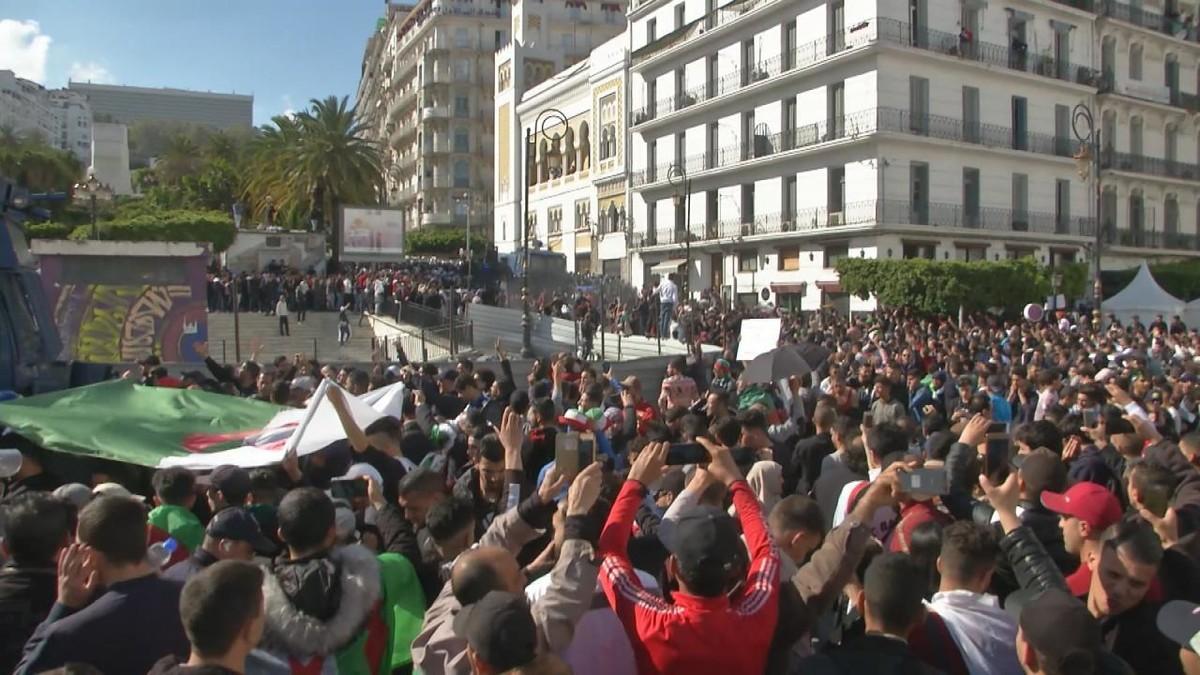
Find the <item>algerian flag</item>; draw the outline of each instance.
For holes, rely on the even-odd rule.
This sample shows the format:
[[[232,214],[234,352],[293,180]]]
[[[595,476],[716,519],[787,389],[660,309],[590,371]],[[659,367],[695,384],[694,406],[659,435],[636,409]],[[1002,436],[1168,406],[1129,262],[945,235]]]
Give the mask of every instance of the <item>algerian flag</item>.
[[[250,438],[258,434],[282,408],[273,404],[196,390],[141,386],[129,380],[114,380],[0,403],[0,426],[5,426],[49,449],[152,467],[157,466],[166,458],[196,456],[242,445]]]

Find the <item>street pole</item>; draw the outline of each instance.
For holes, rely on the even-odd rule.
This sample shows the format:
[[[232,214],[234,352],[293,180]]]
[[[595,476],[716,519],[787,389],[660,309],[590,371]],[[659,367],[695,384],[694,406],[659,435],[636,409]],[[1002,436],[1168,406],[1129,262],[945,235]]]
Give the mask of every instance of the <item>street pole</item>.
[[[235,349],[235,359],[240,365],[240,329],[239,312],[240,308],[239,289],[240,279],[235,276],[232,286],[233,315],[234,325]]]
[[[522,356],[531,359],[534,355],[531,336],[532,325],[529,310],[529,248],[530,244],[529,211],[530,160],[534,153],[534,142],[538,134],[548,139],[547,129],[562,124],[566,129],[568,121],[564,113],[555,108],[547,108],[536,116],[534,125],[526,129],[523,177],[523,229],[522,294]]]
[[[97,197],[94,193],[90,195],[90,208],[91,228],[92,240],[98,240],[97,207]]]
[[[1095,187],[1095,211],[1096,215],[1094,244],[1093,248],[1094,270],[1093,292],[1094,296],[1094,316],[1098,325],[1102,318],[1102,294],[1101,271],[1103,236],[1103,205],[1101,175],[1101,130],[1096,127],[1092,110],[1084,103],[1079,103],[1074,107],[1072,117],[1072,131],[1081,146],[1075,156],[1079,173],[1084,177],[1090,170]]]
[[[685,271],[681,285],[682,295],[681,302],[687,302],[690,298],[689,289],[690,285],[691,261],[690,242],[691,238],[690,225],[690,188],[691,182],[686,174],[686,170],[678,164],[672,164],[668,171],[668,181],[675,189],[674,199],[677,207],[683,205],[685,209],[685,216],[684,220],[685,228],[684,238],[685,242]],[[678,192],[680,188],[684,190],[685,195]]]

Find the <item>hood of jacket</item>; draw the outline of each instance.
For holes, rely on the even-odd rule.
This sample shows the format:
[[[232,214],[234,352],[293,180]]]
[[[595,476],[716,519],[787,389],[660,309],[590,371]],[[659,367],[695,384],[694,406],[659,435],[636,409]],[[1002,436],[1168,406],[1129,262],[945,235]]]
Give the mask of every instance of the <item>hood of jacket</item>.
[[[373,553],[358,544],[335,549],[328,556],[279,565],[273,574],[267,574],[264,586],[266,621],[263,642],[267,649],[301,657],[332,654],[353,640],[362,629],[370,612],[375,608],[381,596],[379,564]]]

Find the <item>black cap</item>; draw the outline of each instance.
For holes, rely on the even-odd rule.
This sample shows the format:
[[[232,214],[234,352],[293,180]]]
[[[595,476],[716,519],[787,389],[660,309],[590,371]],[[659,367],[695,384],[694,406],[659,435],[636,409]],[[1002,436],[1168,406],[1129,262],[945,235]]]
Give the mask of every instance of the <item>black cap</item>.
[[[1100,625],[1081,601],[1062,590],[1052,589],[1044,591],[1025,602],[1007,602],[1006,606],[1010,612],[1019,612],[1019,626],[1026,642],[1034,648],[1047,666],[1044,670],[1052,672],[1070,672],[1072,663],[1098,659],[1102,643]],[[1013,595],[1020,596],[1025,591],[1019,591]]]
[[[163,363],[162,362],[159,356],[152,354],[138,361],[139,365],[148,367],[159,366]]]
[[[1200,644],[1200,605],[1182,600],[1173,600],[1164,604],[1158,612],[1156,623],[1159,630],[1167,637],[1190,651],[1196,652],[1196,646]]]
[[[713,506],[703,506],[682,517],[678,522],[672,550],[682,570],[691,575],[707,575],[720,573],[724,575],[732,574],[736,569],[741,556],[739,554],[744,548],[734,519],[726,512]]]
[[[181,373],[182,379],[191,380],[197,383],[202,383],[210,378],[202,372],[197,370],[189,370]]]
[[[491,591],[478,601],[461,609],[453,620],[454,633],[465,639],[478,654],[481,659],[499,673],[526,665],[535,659],[537,647],[537,631],[530,610],[523,597],[503,591]]]
[[[232,465],[222,465],[215,468],[209,476],[209,483],[215,488],[221,491],[226,496],[227,500],[231,498],[243,498],[251,492],[252,484],[249,473],[246,469]],[[235,503],[231,501],[228,506],[241,506],[241,503]]]
[[[255,551],[264,555],[272,555],[275,551],[275,546],[269,539],[262,534],[260,526],[252,514],[242,507],[230,507],[222,510],[212,517],[206,529],[206,534],[216,539],[226,539],[246,542],[252,545]]]

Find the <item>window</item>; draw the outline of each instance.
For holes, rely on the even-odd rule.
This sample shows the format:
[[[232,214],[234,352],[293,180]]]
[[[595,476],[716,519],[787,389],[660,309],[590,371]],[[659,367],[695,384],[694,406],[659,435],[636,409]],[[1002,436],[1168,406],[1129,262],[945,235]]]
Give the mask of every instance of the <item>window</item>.
[[[830,269],[834,268],[838,260],[849,257],[849,252],[848,243],[841,243],[826,245],[823,250],[823,268]]]
[[[790,246],[779,248],[777,269],[780,271],[796,271],[800,269],[800,246]]]
[[[1169,162],[1173,162],[1177,160],[1177,127],[1173,124],[1168,124],[1165,129],[1165,159]]]
[[[460,117],[465,117],[469,116],[469,97],[461,95],[455,97],[455,116]]]
[[[718,90],[719,74],[719,68],[717,56],[711,53],[706,59],[706,71],[705,94],[706,98],[712,98],[722,93]]]
[[[1177,234],[1179,230],[1179,212],[1177,200],[1175,194],[1167,194],[1164,204],[1164,224],[1166,234],[1171,235]],[[1168,241],[1166,246],[1171,246],[1173,242]]]
[[[548,234],[554,235],[562,233],[562,208],[559,206],[549,208],[547,213],[548,217]]]
[[[926,259],[931,260],[935,259],[936,248],[936,244],[921,242],[903,242],[902,249],[902,257],[905,259]]]
[[[963,226],[971,228],[976,228],[980,226],[980,172],[978,168],[964,167],[962,172],[963,196]]]
[[[1129,68],[1129,79],[1141,81],[1142,77],[1142,65],[1143,47],[1139,44],[1134,44],[1130,46]]]
[[[675,70],[674,75],[674,82],[676,101],[675,109],[680,109],[685,108],[694,101],[690,101],[686,91],[686,82],[685,71],[682,67]]]
[[[755,69],[757,65],[755,58],[755,51],[753,39],[743,41],[741,50],[742,54],[741,85],[745,86],[752,82]]]
[[[538,222],[538,215],[536,211],[532,211],[528,213],[528,223],[526,237],[531,240],[536,239],[538,232],[537,228]]]
[[[719,147],[719,127],[717,122],[710,122],[707,127],[707,142],[705,160],[705,168],[711,169],[715,168]]]
[[[455,28],[455,47],[461,49],[469,48],[470,40],[468,29],[464,27]]]
[[[590,208],[591,204],[590,200],[585,199],[581,200],[577,200],[574,205],[574,226],[575,230],[586,229],[590,226]],[[609,226],[603,231],[616,231],[617,223],[609,223]],[[603,210],[601,214],[603,218]]]
[[[794,19],[784,25],[783,30],[784,35],[783,54],[783,70],[789,70],[795,67],[796,63],[797,33],[797,21]]]
[[[456,128],[454,132],[454,152],[459,153],[465,153],[469,152],[469,131],[465,128]]]
[[[1056,233],[1068,233],[1070,229],[1070,181],[1065,179],[1057,179],[1055,193],[1055,207]]]
[[[741,128],[740,133],[741,151],[741,159],[745,160],[754,156],[753,152],[754,148],[753,140],[755,123],[755,111],[752,109],[743,113],[741,117]]]
[[[657,38],[656,32],[657,26],[656,18],[649,18],[646,23],[646,43],[648,44],[654,42]]]
[[[927,135],[929,131],[929,80],[921,77],[910,76],[909,80],[910,88],[910,109],[911,113],[910,128],[913,133],[921,135]]]
[[[824,140],[831,140],[840,138],[844,135],[845,119],[844,94],[844,82],[837,82],[830,85],[827,91],[827,136]]]
[[[957,248],[957,258],[962,261],[970,262],[985,261],[987,252],[986,246],[969,246],[959,245]]]
[[[754,187],[753,183],[741,185],[741,219],[743,224],[752,224],[755,218]]]
[[[617,140],[617,125],[616,94],[610,94],[600,98],[600,123],[601,127],[600,150],[600,160],[611,159],[616,156]]]
[[[652,140],[647,143],[646,154],[647,160],[647,178],[648,182],[654,182],[656,179],[657,166],[656,149],[656,140]]]
[[[465,160],[459,160],[454,163],[454,187],[459,188],[465,188],[470,187],[470,175],[469,162]]]
[[[758,269],[758,256],[756,251],[746,251],[738,253],[738,272],[756,272]]]
[[[1012,133],[1012,149],[1023,150],[1028,149],[1028,102],[1025,97],[1013,96],[1011,101]]]
[[[571,33],[564,33],[561,37],[561,43],[564,50],[574,50],[576,45],[575,35]]]
[[[656,113],[656,107],[657,101],[656,96],[656,87],[657,83],[655,79],[651,78],[646,81],[646,107],[649,119],[653,119]]]
[[[1012,176],[1012,230],[1017,231],[1028,231],[1029,227],[1028,216],[1028,175],[1015,172]]]
[[[797,210],[797,179],[795,175],[789,175],[784,178],[784,182],[782,198],[782,214],[785,222],[791,222],[794,228],[794,222]]]
[[[1130,154],[1139,156],[1143,154],[1143,121],[1141,116],[1133,116],[1130,121]]]
[[[675,21],[674,25],[676,30],[682,28],[685,24],[685,3],[680,3],[674,6],[674,17]]]
[[[844,209],[845,171],[843,166],[829,168],[827,174],[827,206],[830,216],[830,225],[842,225],[842,213]]]
[[[1009,245],[1006,248],[1006,258],[1010,260],[1018,260],[1024,258],[1034,258],[1037,250],[1034,248]]]
[[[457,59],[454,63],[454,76],[456,81],[465,82],[471,80],[471,60],[463,58],[461,59]]]
[[[791,150],[796,145],[796,128],[797,120],[796,109],[796,97],[790,97],[782,102],[783,112],[783,123],[782,146],[782,150]]]
[[[684,132],[680,132],[675,135],[675,157],[674,162],[678,167],[682,168],[685,164],[686,136]]]
[[[962,89],[963,140],[970,143],[979,143],[981,139],[980,100],[979,89],[975,87],[965,86]]]
[[[833,39],[827,40],[827,54],[831,55],[845,48],[845,9],[843,0],[837,0],[829,4],[828,24],[828,34]]]

